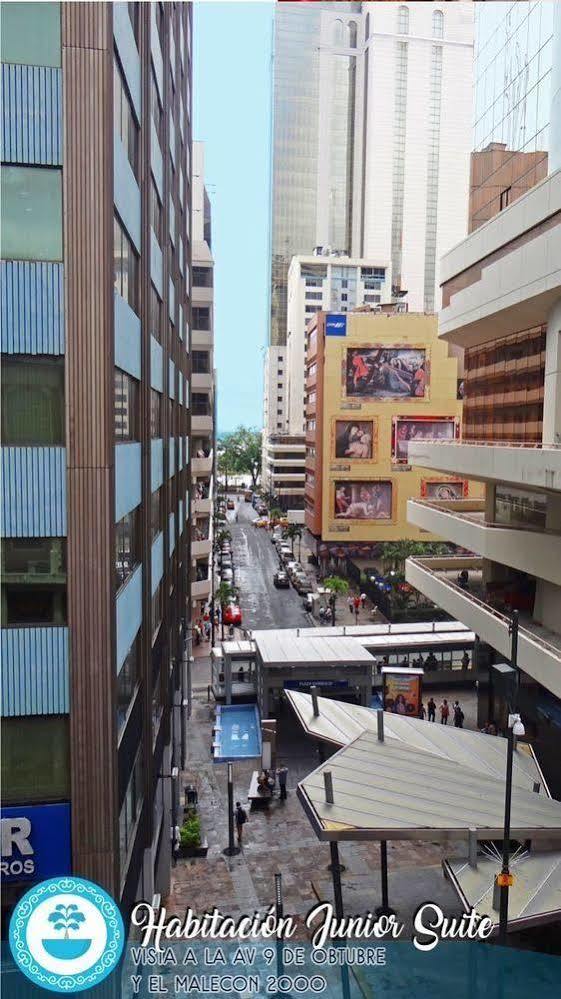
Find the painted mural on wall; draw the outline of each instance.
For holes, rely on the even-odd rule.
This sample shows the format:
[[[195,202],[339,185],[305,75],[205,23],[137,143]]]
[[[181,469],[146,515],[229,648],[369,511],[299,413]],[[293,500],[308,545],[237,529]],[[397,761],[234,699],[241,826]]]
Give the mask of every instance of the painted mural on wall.
[[[432,440],[452,440],[459,436],[459,420],[455,417],[394,416],[392,420],[392,460],[399,464],[409,464],[408,451],[409,443],[413,441]]]
[[[423,480],[421,484],[421,496],[426,499],[443,500],[460,500],[464,498],[468,495],[468,484],[467,480]]]
[[[419,400],[429,398],[430,370],[428,352],[424,347],[369,345],[347,348],[343,363],[343,383],[347,397],[380,400],[411,398]]]
[[[346,458],[350,460],[373,460],[375,449],[375,421],[340,420],[336,419],[333,424],[333,453],[335,458]]]
[[[334,515],[336,519],[346,520],[369,521],[391,520],[392,516],[393,486],[391,480],[380,480],[346,481],[339,480],[334,482]]]

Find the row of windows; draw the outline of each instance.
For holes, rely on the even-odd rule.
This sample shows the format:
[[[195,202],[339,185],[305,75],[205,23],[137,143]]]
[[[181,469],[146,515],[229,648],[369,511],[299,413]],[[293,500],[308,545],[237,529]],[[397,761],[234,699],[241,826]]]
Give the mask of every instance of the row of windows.
[[[409,18],[410,12],[408,7],[404,6],[399,6],[397,14],[397,30],[399,34],[409,34]],[[442,38],[444,34],[444,17],[443,12],[439,10],[434,10],[432,16],[432,29],[433,37],[438,38]]]
[[[114,124],[115,130],[119,136],[124,147],[132,170],[136,178],[138,178],[139,140],[139,128],[133,110],[132,102],[130,97],[124,75],[116,55],[114,61],[114,79],[113,88],[114,110]]]

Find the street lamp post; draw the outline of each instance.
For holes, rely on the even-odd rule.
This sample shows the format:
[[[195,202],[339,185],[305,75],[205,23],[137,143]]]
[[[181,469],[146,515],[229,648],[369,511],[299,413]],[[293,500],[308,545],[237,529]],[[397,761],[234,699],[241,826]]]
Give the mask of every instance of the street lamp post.
[[[511,644],[510,669],[507,675],[507,667],[500,670],[503,676],[508,676],[510,681],[507,699],[508,716],[507,727],[507,748],[503,840],[502,863],[501,871],[497,878],[497,884],[500,890],[499,911],[499,942],[503,945],[507,945],[509,888],[513,880],[510,870],[510,840],[511,818],[512,784],[514,741],[515,736],[524,735],[524,728],[519,715],[515,713],[517,703],[518,683],[517,659],[519,616],[518,611],[514,609],[509,630]]]

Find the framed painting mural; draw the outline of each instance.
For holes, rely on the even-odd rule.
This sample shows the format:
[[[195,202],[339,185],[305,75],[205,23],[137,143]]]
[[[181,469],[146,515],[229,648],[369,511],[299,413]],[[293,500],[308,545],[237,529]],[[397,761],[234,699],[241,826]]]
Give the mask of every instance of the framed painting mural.
[[[342,374],[345,397],[375,401],[406,399],[427,400],[429,396],[430,376],[429,351],[426,347],[405,345],[384,346],[368,344],[363,346],[355,346],[347,348],[343,355],[343,370]]]
[[[377,479],[369,480],[336,480],[332,483],[333,497],[333,515],[336,521],[377,522],[391,522],[394,518],[395,490],[392,480]]]
[[[468,480],[456,479],[423,479],[421,483],[421,497],[431,500],[460,500],[468,497]]]
[[[372,419],[368,420],[352,420],[337,418],[333,418],[331,436],[331,456],[335,459],[345,459],[349,461],[377,461],[377,421]]]
[[[459,418],[452,416],[416,416],[393,416],[392,421],[392,445],[391,452],[392,462],[396,464],[409,464],[408,449],[409,445],[412,441],[431,440],[439,440],[443,441],[457,439],[459,435]]]

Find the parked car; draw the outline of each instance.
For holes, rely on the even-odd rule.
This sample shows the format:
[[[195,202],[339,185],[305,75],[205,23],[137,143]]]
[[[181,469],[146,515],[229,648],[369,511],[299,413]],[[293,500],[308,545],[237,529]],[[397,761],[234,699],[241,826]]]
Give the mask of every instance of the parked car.
[[[245,492],[244,497],[245,502],[250,502],[251,504],[253,495],[251,490],[249,490]]]
[[[304,597],[303,601],[304,609],[308,612],[312,612],[313,608],[313,600],[310,591]]]
[[[230,556],[224,556],[220,562],[221,570],[232,569],[233,567],[232,560]]]
[[[232,568],[221,568],[221,576],[223,581],[231,583],[233,582],[233,572]]]
[[[235,508],[235,501],[232,499],[228,499],[227,504],[227,509],[230,510],[234,510]]]
[[[266,505],[262,504],[258,506],[257,507],[257,512],[259,516],[263,517],[268,516],[268,509]]]
[[[313,588],[311,582],[305,574],[300,574],[293,577],[292,581],[294,586],[296,590],[299,594],[308,594],[312,592]]]
[[[274,586],[277,588],[289,588],[289,579],[288,574],[282,571],[279,571],[274,575],[273,580]]]
[[[242,622],[242,616],[240,607],[234,603],[229,603],[224,609],[223,615],[224,619],[224,624],[228,625],[241,626]]]

